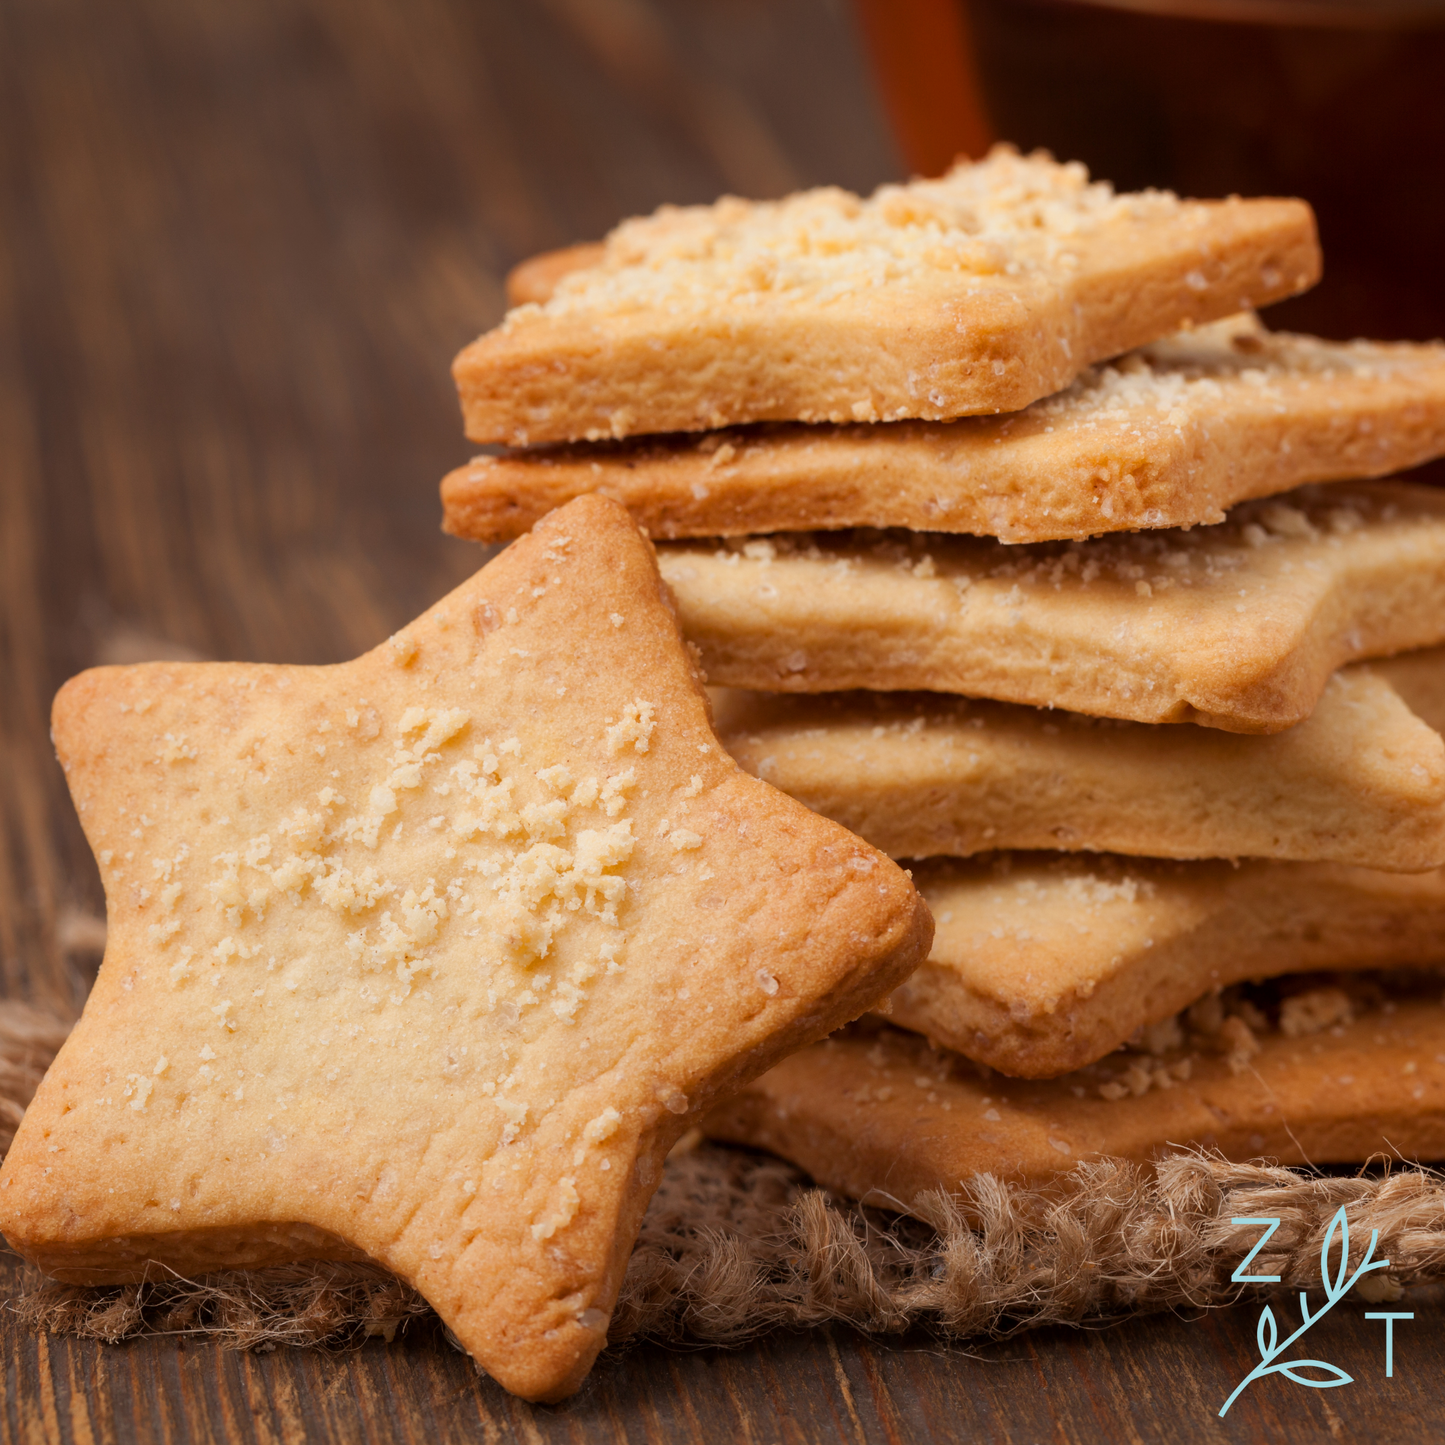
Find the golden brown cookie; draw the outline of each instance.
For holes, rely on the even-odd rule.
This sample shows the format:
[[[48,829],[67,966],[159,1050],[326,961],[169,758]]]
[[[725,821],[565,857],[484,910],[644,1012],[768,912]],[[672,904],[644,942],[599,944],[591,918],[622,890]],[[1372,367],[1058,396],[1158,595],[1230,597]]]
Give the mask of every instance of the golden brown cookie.
[[[383,646],[332,668],[169,663],[88,671],[62,689],[53,712],[55,742],[105,883],[110,923],[105,959],[83,1017],[42,1084],[0,1174],[0,1227],[16,1249],[55,1277],[83,1283],[140,1278],[157,1263],[185,1274],[301,1257],[371,1257],[416,1285],[484,1368],[525,1397],[552,1400],[574,1390],[600,1347],[630,1248],[665,1152],[713,1098],[867,1006],[909,972],[928,946],[929,915],[901,871],[857,839],[743,773],[721,751],[647,544],[617,504],[591,497],[563,509]]]
[[[496,542],[521,534],[552,507],[594,490],[622,502],[655,539],[867,526],[971,533],[1023,544],[1127,530],[1218,523],[1231,505],[1312,482],[1387,475],[1445,453],[1445,346],[1331,342],[1268,332],[1246,314],[1169,338],[1087,371],[1070,388],[1016,413],[944,423],[906,422],[833,426],[775,425],[605,443],[541,447],[477,457],[442,482],[446,531],[475,541]]]
[[[1438,732],[1445,733],[1445,649],[1426,649],[1379,660],[1370,664],[1371,670],[1387,681],[1417,716]]]
[[[1323,863],[1229,862],[1168,863],[1141,859],[1035,853],[956,862],[939,860],[915,867],[916,881],[936,916],[936,937],[928,960],[893,994],[892,1019],[1012,1076],[1053,1077],[1099,1059],[1145,1026],[1167,1018],[1210,989],[1237,982],[1326,969],[1412,968],[1445,964],[1445,870],[1401,875]]]
[[[741,688],[798,692],[925,689],[1147,722],[1194,722],[1236,732],[1275,733],[1308,717],[1330,674],[1346,662],[1445,643],[1445,489],[1398,481],[1302,488],[1281,499],[1242,504],[1219,526],[1015,548],[983,540],[933,534],[783,534],[747,542],[662,544],[659,565],[676,598],[684,632],[698,646],[711,683]]]
[[[1154,726],[926,693],[767,694],[720,689],[714,695],[715,724],[724,746],[742,766],[896,858],[967,855],[1004,849],[1060,849],[1179,859],[1256,857],[1339,862],[1405,872],[1445,866],[1445,741],[1407,707],[1390,683],[1361,664],[1333,675],[1310,718],[1279,734],[1253,737],[1192,726]],[[1429,656],[1445,691],[1445,649]]]
[[[891,1029],[848,1032],[789,1057],[708,1115],[702,1127],[713,1138],[769,1150],[803,1167],[822,1185],[856,1198],[906,1211],[925,1190],[954,1190],[978,1173],[1038,1183],[1079,1162],[1104,1155],[1146,1161],[1178,1146],[1203,1145],[1238,1161],[1265,1156],[1287,1164],[1354,1163],[1378,1153],[1409,1161],[1445,1158],[1445,1008],[1435,999],[1415,999],[1310,1033],[1271,1032],[1230,1054],[1185,1042],[1159,1056],[1119,1055],[1064,1078],[1034,1082],[983,1076],[965,1060],[934,1050],[920,1037]]]
[[[563,277],[573,272],[598,263],[603,259],[605,248],[601,243],[581,243],[532,256],[514,267],[507,275],[505,286],[508,307],[516,307],[531,303],[542,304],[549,300]]]
[[[527,443],[707,429],[754,421],[880,421],[1013,411],[1066,386],[1089,364],[1168,334],[1302,291],[1319,278],[1320,262],[1312,212],[1298,200],[1185,201],[1162,191],[1116,196],[1107,184],[1090,183],[1083,167],[999,147],[984,162],[960,164],[942,179],[884,186],[867,200],[829,187],[759,204],[726,197],[710,207],[668,208],[621,225],[607,238],[601,258],[560,277],[546,302],[522,306],[459,354],[453,366],[468,436],[479,442]]]

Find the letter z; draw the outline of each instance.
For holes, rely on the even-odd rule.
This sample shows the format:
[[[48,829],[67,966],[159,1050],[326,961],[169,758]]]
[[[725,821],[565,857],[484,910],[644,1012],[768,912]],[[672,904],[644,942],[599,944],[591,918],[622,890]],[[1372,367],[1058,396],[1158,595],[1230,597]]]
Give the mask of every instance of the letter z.
[[[1231,1281],[1243,1283],[1256,1283],[1279,1282],[1281,1276],[1254,1276],[1243,1273],[1249,1266],[1255,1257],[1278,1229],[1280,1222],[1280,1218],[1232,1218],[1230,1222],[1235,1225],[1265,1225],[1269,1227],[1231,1276]]]

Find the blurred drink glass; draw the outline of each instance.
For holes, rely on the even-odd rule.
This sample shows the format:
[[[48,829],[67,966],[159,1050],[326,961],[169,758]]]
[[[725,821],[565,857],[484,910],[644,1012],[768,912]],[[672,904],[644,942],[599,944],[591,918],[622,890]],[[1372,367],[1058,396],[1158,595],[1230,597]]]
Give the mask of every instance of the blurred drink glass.
[[[991,0],[957,0],[965,5],[982,105],[993,133],[1027,150],[1041,145],[1127,190],[1157,185],[1195,196],[1300,195],[1316,208],[1325,258],[1325,279],[1312,293],[1269,309],[1269,324],[1334,337],[1433,338],[1445,335],[1445,0]]]

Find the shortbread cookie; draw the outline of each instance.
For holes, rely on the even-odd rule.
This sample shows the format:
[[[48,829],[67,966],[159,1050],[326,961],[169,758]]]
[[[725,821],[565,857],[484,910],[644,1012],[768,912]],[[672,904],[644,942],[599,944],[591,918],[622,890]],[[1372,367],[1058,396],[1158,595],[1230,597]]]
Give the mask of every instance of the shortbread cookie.
[[[1428,649],[1404,654],[1370,663],[1371,670],[1386,680],[1417,716],[1438,732],[1445,733],[1445,649]]]
[[[703,1127],[711,1137],[773,1151],[801,1166],[826,1188],[904,1211],[926,1190],[952,1190],[981,1172],[1016,1181],[1041,1182],[1081,1161],[1105,1155],[1145,1161],[1183,1145],[1215,1148],[1234,1161],[1268,1156],[1285,1164],[1356,1163],[1378,1153],[1411,1161],[1445,1158],[1445,1008],[1434,999],[1407,1001],[1312,1035],[1272,1033],[1254,1041],[1247,1059],[1178,1047],[1158,1060],[1119,1055],[1064,1078],[1039,1082],[982,1077],[963,1060],[935,1051],[922,1038],[886,1028],[875,1035],[855,1029],[789,1057],[709,1115]]]
[[[89,671],[63,688],[54,708],[55,742],[106,886],[110,924],[105,959],[84,1015],[38,1091],[0,1174],[0,1227],[17,1250],[57,1278],[86,1284],[139,1278],[159,1266],[186,1274],[302,1257],[372,1257],[416,1285],[483,1367],[520,1395],[551,1400],[574,1390],[601,1345],[629,1251],[667,1149],[710,1100],[861,1010],[904,977],[928,948],[929,915],[901,871],[860,841],[740,771],[720,749],[647,544],[618,505],[592,497],[563,509],[396,637],[356,661],[331,668],[167,663]]]
[[[1020,544],[1127,530],[1218,523],[1228,506],[1307,483],[1387,475],[1445,453],[1445,345],[1342,344],[1267,332],[1248,314],[1175,336],[1088,371],[1066,391],[1015,414],[942,423],[912,422],[815,427],[788,424],[612,443],[545,447],[476,458],[441,483],[447,531],[488,543],[518,536],[554,506],[595,490],[623,502],[654,539],[864,526],[972,533]]]
[[[936,918],[936,936],[930,957],[893,995],[890,1017],[1011,1076],[1054,1077],[1104,1056],[1140,1029],[1167,1018],[1208,990],[1237,982],[1324,969],[1359,969],[1445,965],[1445,870],[1409,875],[1320,863],[1168,862],[1028,853],[992,859],[919,864],[914,875]]]
[[[1445,741],[1414,714],[1389,683],[1362,664],[1333,675],[1310,718],[1275,736],[1244,736],[1198,727],[1160,727],[932,694],[854,693],[805,696],[719,690],[714,699],[716,727],[724,746],[743,767],[897,858],[968,855],[1003,849],[1100,851],[1176,859],[1257,857],[1339,862],[1405,872],[1445,866]],[[1428,652],[1445,686],[1445,652]]]
[[[761,204],[726,198],[709,207],[673,208],[624,223],[608,237],[601,258],[562,277],[544,305],[524,305],[458,355],[454,367],[468,436],[479,442],[525,443],[705,429],[756,421],[935,420],[1018,409],[1069,384],[1087,365],[1170,333],[1304,290],[1320,276],[1313,213],[1298,200],[1183,201],[1163,191],[1118,196],[1079,166],[998,148],[983,163],[962,163],[942,179],[884,186],[867,200],[828,187]]]
[[[742,688],[804,692],[927,689],[1154,723],[1191,721],[1236,732],[1277,732],[1308,717],[1330,673],[1346,662],[1445,643],[1445,489],[1399,481],[1302,488],[1279,500],[1243,504],[1220,526],[1018,548],[940,534],[803,534],[727,544],[669,543],[659,548],[660,567],[676,598],[685,634],[699,648],[711,683]]]
[[[532,304],[543,304],[549,300],[565,275],[602,262],[606,247],[600,242],[577,244],[533,256],[514,267],[507,276],[505,285],[508,308]]]

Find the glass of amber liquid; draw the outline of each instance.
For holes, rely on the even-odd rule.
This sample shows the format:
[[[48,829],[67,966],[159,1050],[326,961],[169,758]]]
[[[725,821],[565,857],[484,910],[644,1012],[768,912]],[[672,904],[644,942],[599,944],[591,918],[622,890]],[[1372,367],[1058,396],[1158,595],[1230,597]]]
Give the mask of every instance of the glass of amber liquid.
[[[1300,195],[1316,208],[1325,260],[1325,280],[1313,292],[1269,310],[1269,325],[1340,338],[1430,339],[1445,336],[1445,0],[955,0],[964,10],[983,109],[994,134],[1028,149],[1043,145],[1062,158],[1077,158],[1124,190],[1157,185],[1195,196]]]

